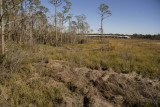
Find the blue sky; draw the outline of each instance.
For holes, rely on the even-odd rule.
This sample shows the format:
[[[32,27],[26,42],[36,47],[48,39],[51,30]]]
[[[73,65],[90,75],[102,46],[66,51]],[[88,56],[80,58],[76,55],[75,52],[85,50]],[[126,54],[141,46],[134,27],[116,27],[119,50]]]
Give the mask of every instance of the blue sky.
[[[103,3],[109,5],[109,9],[112,13],[112,16],[104,20],[104,32],[107,33],[113,33],[128,34],[132,34],[136,33],[141,34],[156,34],[160,33],[160,0],[68,0],[72,2],[72,6],[70,11],[69,13],[74,15],[74,16],[82,14],[85,14],[87,17],[87,21],[91,27],[94,31],[94,33],[97,33],[98,32],[98,28],[100,28],[100,16],[98,13],[98,6]],[[53,15],[54,13],[54,9],[52,5],[48,3],[48,0],[41,0],[43,5],[49,8],[50,12],[49,11],[48,15]],[[61,11],[61,7],[60,8],[59,6],[58,11]]]

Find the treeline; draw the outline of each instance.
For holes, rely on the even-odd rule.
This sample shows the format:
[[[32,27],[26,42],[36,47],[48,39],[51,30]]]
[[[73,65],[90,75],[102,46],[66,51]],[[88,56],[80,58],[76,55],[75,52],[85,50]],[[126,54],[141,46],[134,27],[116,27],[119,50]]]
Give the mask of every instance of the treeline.
[[[131,35],[125,34],[115,34],[109,33],[111,34],[104,34],[102,35],[116,36],[128,36],[133,39],[147,39],[156,40],[160,40],[160,34],[150,35],[152,34],[145,34],[147,35],[139,34],[135,34]],[[90,35],[95,35],[99,36],[101,34],[93,33],[91,34],[87,34]]]
[[[160,40],[160,34],[155,35],[145,34],[147,35],[139,34],[134,34],[129,36],[134,39],[149,39],[156,40]]]
[[[1,12],[0,20],[1,24],[0,28],[1,38],[1,50],[2,56],[5,55],[5,43],[8,41],[12,41],[21,44],[28,44],[32,47],[34,43],[47,44],[49,44],[53,46],[60,46],[67,43],[71,43],[72,44],[77,43],[81,43],[81,42],[84,38],[85,37],[81,36],[82,34],[86,34],[90,32],[90,27],[88,23],[86,21],[86,16],[82,14],[83,15],[79,15],[75,16],[71,14],[69,14],[69,10],[71,9],[72,4],[70,1],[66,0],[48,0],[47,2],[51,3],[52,5],[55,9],[55,13],[53,17],[49,17],[45,14],[49,11],[47,7],[41,5],[41,0],[0,0]],[[62,8],[60,12],[56,11],[58,10],[56,9],[61,7]],[[71,20],[74,16],[76,20]],[[81,35],[76,35],[77,33]],[[63,25],[68,25],[66,26]]]
[[[121,36],[128,36],[133,39],[149,39],[156,40],[160,40],[160,34],[150,35],[152,34],[145,34],[147,35],[141,34],[136,34],[136,33],[132,35],[120,34],[106,34],[108,35]]]

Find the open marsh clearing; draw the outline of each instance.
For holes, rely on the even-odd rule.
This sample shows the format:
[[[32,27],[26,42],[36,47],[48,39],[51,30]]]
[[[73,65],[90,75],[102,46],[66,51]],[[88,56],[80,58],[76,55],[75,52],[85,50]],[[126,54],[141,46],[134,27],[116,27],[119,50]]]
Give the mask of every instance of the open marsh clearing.
[[[89,43],[84,44],[70,45],[64,45],[64,47],[46,50],[45,54],[48,59],[59,60],[64,60],[69,64],[77,66],[84,66],[93,69],[106,69],[111,68],[118,72],[128,73],[134,71],[145,76],[152,78],[160,78],[160,45],[158,40],[153,40],[123,39],[105,39],[104,42],[104,48],[105,50],[103,52],[94,50],[95,49],[100,49],[102,45],[98,40],[93,40],[91,39]],[[47,54],[50,53],[52,54]]]

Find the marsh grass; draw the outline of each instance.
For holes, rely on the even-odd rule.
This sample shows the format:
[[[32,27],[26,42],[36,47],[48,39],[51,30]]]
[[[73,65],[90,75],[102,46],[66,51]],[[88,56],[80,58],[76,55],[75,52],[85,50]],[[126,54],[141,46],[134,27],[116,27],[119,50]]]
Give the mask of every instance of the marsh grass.
[[[50,58],[54,60],[64,60],[69,63],[73,63],[71,64],[75,66],[82,67],[80,66],[87,67],[93,69],[99,69],[106,70],[110,68],[114,69],[117,72],[129,73],[130,72],[135,71],[140,74],[151,78],[160,78],[160,46],[159,41],[149,40],[142,40],[122,39],[106,39],[105,42],[104,46],[106,50],[102,51],[104,52],[98,51],[92,51],[92,49],[96,49],[101,47],[101,45],[98,41],[94,40],[90,40],[90,42],[85,44],[69,45],[64,45],[63,47],[59,48],[54,48],[51,50],[47,50],[46,49],[45,54],[50,56],[47,57]],[[48,53],[52,53],[53,54],[48,54]]]
[[[8,45],[7,57],[5,60],[5,65],[0,67],[1,74],[0,75],[0,98],[6,98],[7,103],[5,102],[6,106],[39,106],[50,106],[48,107],[60,105],[65,102],[64,95],[64,91],[60,89],[69,89],[74,92],[78,86],[76,86],[72,83],[68,83],[63,86],[58,87],[48,86],[44,85],[44,78],[53,78],[54,74],[45,64],[49,63],[49,60],[63,60],[67,66],[74,67],[87,67],[91,69],[103,70],[107,70],[111,68],[117,72],[127,73],[135,71],[140,74],[144,76],[149,77],[153,79],[160,79],[160,41],[143,40],[109,39],[104,40],[104,45],[105,49],[104,51],[96,50],[91,50],[101,48],[101,43],[96,40],[88,40],[91,42],[83,44],[69,45],[65,44],[64,46],[60,47],[54,47],[47,45],[36,45],[32,48],[35,50],[31,50],[25,45],[18,45],[16,44]],[[33,74],[37,74],[41,77],[32,79]]]

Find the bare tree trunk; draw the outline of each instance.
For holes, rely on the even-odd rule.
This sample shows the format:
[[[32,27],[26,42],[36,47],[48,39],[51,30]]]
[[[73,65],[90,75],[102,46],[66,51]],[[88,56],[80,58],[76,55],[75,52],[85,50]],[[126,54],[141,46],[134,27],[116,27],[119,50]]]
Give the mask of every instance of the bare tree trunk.
[[[2,5],[3,7],[2,0],[0,0],[1,14],[1,43],[2,41],[1,46],[2,50],[1,51],[2,56],[6,55],[5,54],[5,49],[4,36],[4,28],[3,15],[3,9]]]
[[[69,19],[69,32],[71,44],[72,44],[72,40],[71,27],[71,19]]]
[[[101,40],[102,46],[101,51],[103,51],[103,14],[101,17]]]
[[[8,40],[11,40],[11,23],[9,23],[9,29]],[[9,15],[9,22],[11,22],[11,15]]]
[[[27,41],[27,33],[26,35],[27,28],[26,21],[24,21],[24,41]],[[25,19],[27,15],[27,1],[25,0],[25,5],[24,14]]]
[[[9,23],[9,26],[8,31],[9,29],[8,35],[8,39],[10,42],[11,38],[11,23]],[[11,22],[11,8],[9,11],[8,21],[9,20],[8,22]],[[10,1],[9,3],[9,7],[11,5]]]
[[[30,39],[29,40],[30,46],[32,46],[32,39],[33,41],[32,34],[33,36],[32,31],[32,11],[31,6],[32,8],[31,4],[31,0],[30,1],[30,8],[29,15],[30,19],[29,17],[30,21],[29,22],[30,26],[29,31],[30,29],[29,34]]]
[[[62,20],[61,33],[61,46],[63,43],[63,26],[64,14],[62,16]]]
[[[23,35],[24,37],[24,8],[23,7],[24,1],[21,0],[21,14],[22,20],[21,31],[22,31],[19,38],[19,43],[23,42],[22,41],[23,36],[22,38]]]
[[[57,36],[57,3],[55,6],[55,31],[56,39],[56,43],[55,44],[57,48],[58,37]]]
[[[14,12],[13,19],[13,27],[16,28],[16,10],[17,9],[13,8],[13,14]],[[13,41],[17,41],[16,40],[18,41],[16,37],[17,35],[17,29],[15,29],[14,34],[14,36],[12,36]],[[13,6],[15,6],[14,0],[13,2],[12,0]]]

